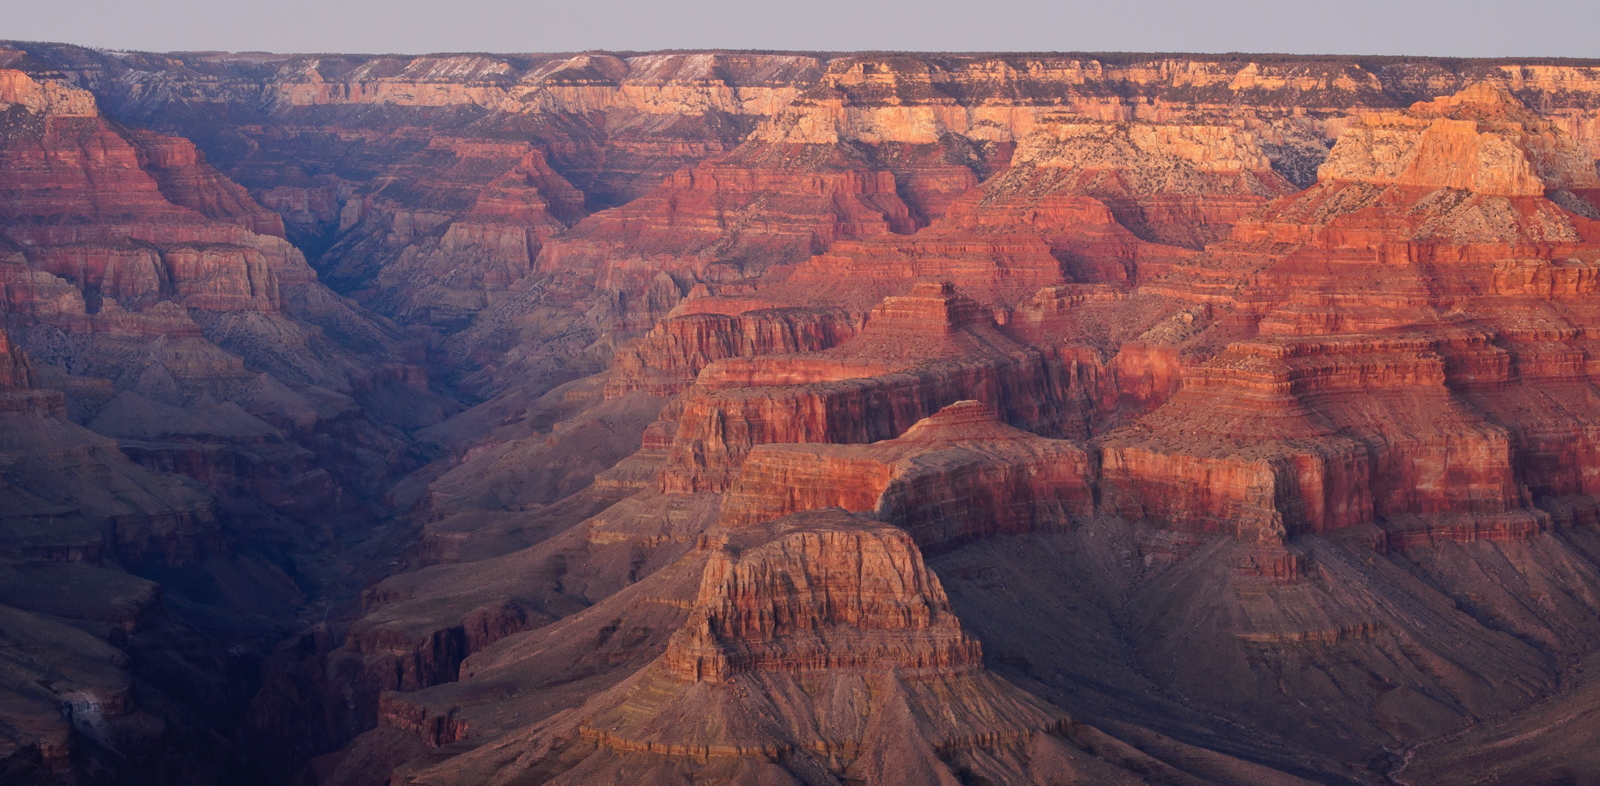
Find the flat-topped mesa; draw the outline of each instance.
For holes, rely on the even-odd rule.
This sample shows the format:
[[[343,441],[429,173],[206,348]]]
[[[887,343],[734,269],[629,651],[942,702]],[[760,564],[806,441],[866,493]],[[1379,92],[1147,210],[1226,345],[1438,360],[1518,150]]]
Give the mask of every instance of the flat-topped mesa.
[[[915,284],[908,295],[888,297],[870,312],[866,328],[875,333],[904,332],[912,334],[925,333],[953,333],[965,326],[979,324],[992,319],[992,314],[976,301],[957,293],[955,285],[949,282],[925,282]]]
[[[1010,304],[1043,286],[1065,283],[1075,278],[1063,272],[1063,264],[1037,229],[1041,226],[1073,228],[1082,245],[1096,250],[1088,264],[1090,278],[1125,281],[1135,253],[1128,246],[1138,239],[1115,222],[1106,206],[1089,198],[1050,199],[1047,204],[1004,206],[1017,210],[982,208],[971,191],[954,203],[945,218],[911,236],[881,235],[868,240],[844,240],[797,266],[787,280],[769,288],[769,294],[792,302],[820,304],[827,302],[861,308],[920,280],[950,280],[986,302]],[[1007,225],[1021,222],[1030,226],[1023,231],[1012,231]],[[998,225],[989,219],[1002,213],[1006,215]]]
[[[1179,530],[1226,533],[1267,544],[1372,521],[1395,533],[1395,543],[1425,542],[1433,535],[1461,540],[1526,538],[1542,529],[1547,517],[1529,509],[1527,493],[1518,479],[1511,433],[1453,395],[1450,385],[1493,387],[1510,379],[1511,361],[1486,333],[1458,329],[1429,336],[1347,336],[1240,342],[1186,374],[1182,389],[1159,410],[1101,440],[1101,500],[1107,509]]]
[[[731,358],[707,365],[696,381],[699,387],[714,390],[846,381],[910,371],[935,363],[1002,362],[1038,352],[1000,333],[991,310],[961,294],[950,283],[916,283],[908,295],[885,297],[870,313],[858,332],[838,344],[810,353]]]
[[[703,369],[716,361],[741,357],[812,352],[833,347],[860,331],[861,316],[838,309],[780,309],[758,309],[735,314],[705,313],[677,313],[661,321],[647,335],[619,349],[612,363],[613,375],[604,388],[608,399],[639,391],[660,395],[674,395],[686,389]]]
[[[1549,121],[1533,113],[1502,88],[1480,82],[1456,94],[1416,104],[1405,112],[1365,113],[1344,132],[1318,173],[1319,182],[1345,181],[1424,188],[1451,188],[1492,196],[1543,196],[1554,190],[1600,188],[1593,161],[1578,144]]]
[[[992,407],[978,400],[962,400],[946,406],[930,416],[919,421],[894,441],[902,443],[916,443],[935,444],[943,442],[966,441],[978,442],[1023,439],[1038,439],[1037,435],[1014,428],[1002,422]]]
[[[1250,399],[1253,407],[1279,403],[1290,405],[1304,397],[1336,393],[1357,394],[1391,388],[1442,387],[1447,384],[1491,384],[1510,380],[1510,356],[1496,345],[1496,334],[1477,327],[1441,326],[1429,331],[1406,334],[1378,334],[1259,339],[1231,343],[1220,356],[1187,371],[1181,386],[1184,391]]]
[[[1044,438],[1004,424],[987,404],[970,400],[956,402],[921,420],[897,438],[864,445],[768,444],[754,448],[723,502],[722,522],[729,527],[748,526],[803,510],[836,507],[864,513],[907,530],[925,552],[941,551],[982,537],[1059,529],[1092,513],[1093,498],[1090,463],[1086,451],[1072,442]]]
[[[981,646],[962,631],[937,578],[924,564],[910,536],[898,529],[833,510],[797,514],[770,525],[736,531],[709,545],[713,549],[688,623],[672,639],[663,661],[672,674],[685,681],[721,682],[738,673],[761,671],[788,673],[842,669],[858,669],[949,672],[981,668]]]
[[[662,414],[678,423],[661,477],[663,492],[724,491],[752,446],[767,443],[867,443],[896,437],[941,407],[965,399],[981,400],[993,407],[1005,421],[1041,434],[1082,436],[1091,404],[1091,374],[1067,373],[1056,355],[1023,345],[1003,334],[990,318],[975,319],[973,307],[941,284],[928,286],[929,295],[899,299],[912,307],[895,306],[884,321],[869,320],[862,332],[829,350],[795,355],[772,355],[722,360],[707,366],[686,393]]]

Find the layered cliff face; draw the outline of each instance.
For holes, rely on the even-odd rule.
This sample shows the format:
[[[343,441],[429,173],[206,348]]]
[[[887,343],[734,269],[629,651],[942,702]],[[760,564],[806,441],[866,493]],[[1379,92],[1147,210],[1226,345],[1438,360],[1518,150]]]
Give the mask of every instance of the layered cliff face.
[[[713,326],[740,324],[745,332],[786,332],[801,319],[823,325],[840,321],[835,314],[841,304],[863,319],[872,305],[921,281],[949,281],[1007,318],[1014,309],[1024,320],[1047,321],[1057,317],[1065,300],[1115,300],[1143,275],[1164,271],[1190,255],[1189,249],[1272,197],[1287,193],[1293,187],[1272,169],[1255,136],[1234,126],[1100,123],[1058,118],[1044,120],[1018,144],[1010,167],[954,201],[944,215],[910,236],[889,233],[863,240],[842,240],[790,270],[779,268],[758,283],[756,291],[714,283],[697,289],[655,333],[621,355],[616,370],[625,380],[680,379],[711,361],[737,354],[765,354],[775,350],[826,349],[844,338],[835,331],[812,329],[801,341],[768,347],[705,333]],[[687,360],[684,350],[669,347],[692,339],[715,353],[704,360]],[[693,329],[693,337],[674,334]]]
[[[723,522],[731,527],[775,519],[796,511],[833,507],[868,513],[907,531],[924,551],[934,552],[1000,533],[1013,535],[1069,527],[1074,519],[1086,519],[1094,508],[1088,454],[1069,441],[1044,439],[1002,424],[989,407],[977,401],[960,401],[918,422],[899,437],[865,446],[819,445],[764,445],[753,449],[723,502]]]
[[[882,298],[917,280],[950,280],[980,300],[1012,307],[1045,287],[1068,283],[1131,284],[1139,280],[1143,268],[1161,269],[1231,227],[1233,222],[1271,198],[1291,192],[1292,186],[1275,171],[1252,134],[1229,126],[1104,123],[1046,118],[1018,142],[1010,168],[957,200],[942,219],[910,238],[883,238],[857,243],[843,243],[799,266],[772,294],[791,290],[798,299],[825,282],[846,280],[848,291],[829,294],[837,300],[858,293]]]
[[[671,176],[655,191],[624,206],[595,215],[552,246],[539,262],[543,273],[581,278],[608,295],[601,301],[600,321],[635,333],[648,328],[678,302],[690,282],[736,281],[757,276],[773,265],[798,262],[842,239],[867,237],[888,232],[909,233],[917,226],[897,187],[894,173],[847,149],[820,146],[776,148],[745,146],[729,156]],[[664,274],[677,290],[655,298]],[[976,179],[964,167],[960,190]]]
[[[1331,250],[1350,250],[1389,243],[1416,242],[1442,248],[1434,254],[1452,254],[1465,261],[1475,246],[1479,255],[1518,256],[1521,249],[1585,240],[1585,222],[1596,213],[1588,199],[1598,183],[1592,159],[1567,135],[1520,104],[1506,92],[1482,83],[1453,96],[1415,105],[1405,112],[1365,115],[1347,131],[1319,172],[1319,182],[1312,190],[1246,224],[1236,239],[1310,243]],[[1549,255],[1550,251],[1532,250],[1531,255]]]
[[[57,85],[48,86],[16,72],[7,72],[7,115],[16,122],[0,151],[0,167],[14,195],[6,200],[3,228],[8,253],[0,264],[7,297],[0,309],[9,324],[8,373],[18,427],[8,433],[18,440],[14,461],[22,462],[35,451],[58,457],[61,465],[19,485],[46,496],[30,507],[42,524],[54,518],[46,500],[65,505],[80,522],[61,530],[88,528],[42,550],[85,551],[88,558],[99,559],[104,545],[115,555],[137,558],[142,549],[119,553],[116,541],[144,539],[139,521],[170,531],[210,502],[193,499],[171,503],[126,489],[158,488],[169,481],[138,478],[106,487],[93,479],[95,463],[111,461],[123,472],[131,465],[110,440],[67,422],[67,398],[60,392],[32,391],[60,378],[70,392],[105,398],[113,395],[111,382],[84,374],[97,358],[120,354],[110,345],[120,336],[147,343],[150,336],[169,336],[170,345],[134,350],[130,368],[152,355],[165,358],[179,374],[207,383],[213,375],[244,376],[242,364],[201,339],[201,329],[180,309],[160,308],[155,301],[173,297],[205,310],[249,305],[276,313],[280,303],[270,259],[257,248],[220,245],[231,236],[244,241],[253,234],[237,225],[218,223],[163,199],[156,180],[139,168],[140,150],[112,132],[96,113],[92,96]],[[193,559],[200,547],[191,533],[185,545],[175,533],[155,533],[172,540],[168,547]],[[148,319],[121,309],[117,299],[152,309]],[[76,354],[77,375],[48,362]],[[21,347],[33,341],[42,351],[31,362],[24,360]],[[121,517],[128,519],[117,536],[99,531]],[[293,250],[270,237],[261,245],[281,253]],[[152,241],[170,239],[166,257]],[[107,336],[106,343],[83,341],[96,333]],[[180,498],[191,490],[171,479]],[[181,162],[167,161],[169,172],[181,168]]]
[[[6,136],[4,168],[10,194],[4,209],[7,239],[39,255],[39,267],[88,291],[95,307],[101,297],[140,303],[169,294],[196,308],[216,311],[244,307],[275,311],[282,305],[277,280],[305,281],[309,274],[296,251],[279,237],[255,234],[254,228],[281,232],[281,226],[250,201],[237,186],[200,167],[193,147],[183,140],[163,140],[147,134],[124,139],[98,115],[92,96],[81,91],[71,100],[52,95],[64,86],[48,87],[20,72],[8,72],[16,101],[6,102],[11,130]],[[159,259],[134,247],[143,242],[166,254]],[[65,224],[50,220],[66,217],[78,219]]]
[[[960,632],[958,621],[948,611],[941,590],[897,529],[863,530],[854,527],[809,529],[812,517],[798,517],[799,531],[751,548],[743,542],[751,533],[739,532],[738,543],[711,552],[699,593],[685,626],[670,642],[663,665],[681,681],[721,683],[750,672],[797,672],[889,667],[910,670],[966,671],[982,662],[978,645]]]
[[[1001,334],[981,304],[958,293],[950,283],[917,285],[908,295],[888,298],[871,312],[861,333],[834,347],[813,353],[726,359],[704,369],[693,387],[663,413],[671,419],[671,443],[661,475],[661,487],[666,492],[725,491],[752,447],[767,443],[865,443],[898,436],[920,420],[959,400],[976,399],[999,411],[1007,421],[1050,435],[1083,436],[1092,396],[1085,379],[1058,356],[1021,344]]]
[[[1053,185],[1052,192],[1090,195],[1105,203],[1118,221],[1145,240],[1196,248],[1224,238],[1235,223],[1267,200],[1293,192],[1295,188],[1275,169],[1259,137],[1242,127],[1185,123],[1097,123],[1048,118],[1019,143],[1011,174],[989,186],[991,192],[1039,190],[1038,180],[1070,181]]]
[[[1487,83],[1478,83],[1456,94],[1415,105],[1408,112],[1367,114],[1340,135],[1341,144],[1318,172],[1320,181],[1353,181],[1373,184],[1458,189],[1492,196],[1541,196],[1552,190],[1595,188],[1593,160],[1567,135],[1557,131],[1554,124],[1525,109],[1507,92]]]
[[[756,122],[783,106],[820,71],[812,57],[745,55],[343,57],[166,57],[30,45],[26,56],[99,91],[116,117],[200,139],[209,156],[284,220],[288,233],[332,286],[382,315],[449,334],[470,325],[478,313],[507,300],[516,301],[484,320],[485,328],[437,351],[453,375],[470,375],[490,361],[514,367],[488,384],[530,375],[547,376],[593,340],[596,326],[642,333],[683,294],[663,291],[652,274],[596,289],[588,275],[554,287],[533,272],[545,242],[592,210],[622,204],[650,191],[671,174],[733,149]],[[548,344],[555,358],[498,358],[524,341]],[[673,243],[646,242],[635,253],[659,255]],[[589,319],[579,318],[598,302],[614,304]],[[797,182],[794,189],[813,198],[820,189]],[[616,241],[598,239],[603,254]]]
[[[829,349],[858,332],[861,318],[841,309],[821,310],[801,308],[744,310],[740,305],[719,301],[708,304],[692,299],[675,308],[649,334],[619,350],[612,364],[613,376],[606,388],[608,396],[639,390],[673,395],[687,388],[704,368],[719,360],[770,354],[791,354]],[[701,305],[733,305],[734,314],[698,310]]]
[[[273,494],[285,504],[316,506],[306,495],[319,484],[331,494],[334,483],[293,441],[353,420],[350,438],[391,454],[399,448],[367,424],[361,399],[386,398],[422,405],[418,412],[373,414],[426,419],[440,408],[418,384],[422,374],[396,357],[398,344],[388,331],[318,285],[298,250],[281,238],[282,223],[204,163],[186,141],[120,131],[93,112],[93,100],[85,96],[67,108],[89,114],[31,110],[25,100],[9,106],[16,125],[0,147],[0,173],[10,189],[0,229],[12,250],[5,263],[6,312],[14,337],[31,351],[42,376],[68,392],[77,418],[112,436],[139,441],[147,462],[216,481],[218,489],[253,480],[235,476],[233,445],[256,443],[266,458],[244,459],[247,463],[280,464],[295,484]],[[341,343],[346,341],[377,354],[362,359]],[[31,90],[41,95],[55,90],[34,79]],[[167,410],[192,407],[183,419],[173,419]]]
[[[820,142],[843,138],[910,142],[927,141],[945,132],[1002,142],[1015,141],[1031,133],[1042,117],[1066,111],[1095,120],[1167,120],[1171,113],[1215,108],[1247,91],[1270,97],[1263,104],[1297,105],[1313,111],[1356,103],[1386,103],[1380,78],[1353,64],[1325,63],[1306,69],[1251,62],[1203,62],[1155,57],[1107,61],[1067,55],[1039,56],[956,56],[853,57],[834,60],[818,84],[757,132],[761,138]]]
[[[1535,407],[1520,373],[1552,393],[1575,368],[1552,342],[1580,339],[1551,320],[1580,318],[1572,306],[1546,307],[1584,291],[1584,215],[1559,206],[1589,186],[1571,141],[1492,90],[1475,89],[1457,98],[1355,123],[1310,192],[1281,199],[1196,256],[1178,247],[1208,241],[1245,211],[1218,215],[1208,237],[1163,235],[1105,206],[1103,222],[1166,255],[1114,288],[1057,277],[1017,288],[1004,326],[992,322],[993,309],[935,284],[880,303],[855,335],[753,341],[749,330],[793,331],[803,310],[761,311],[795,302],[782,279],[751,292],[689,301],[619,365],[625,379],[699,371],[695,385],[665,411],[652,451],[666,449],[661,490],[670,495],[721,493],[723,523],[743,527],[809,507],[843,506],[903,526],[959,579],[958,606],[981,616],[1008,674],[1066,702],[1089,685],[1129,685],[1077,700],[1110,716],[1131,705],[1142,722],[1171,733],[1168,718],[1195,718],[1188,738],[1232,753],[1274,759],[1271,749],[1311,744],[1326,766],[1508,711],[1554,688],[1555,672],[1525,665],[1540,652],[1576,652],[1593,645],[1595,609],[1584,603],[1529,612],[1478,577],[1503,559],[1519,566],[1517,582],[1584,593],[1591,564],[1583,531],[1549,534],[1591,508],[1576,497],[1581,450],[1550,459],[1554,424],[1588,421],[1564,392]],[[1149,200],[1163,192],[1141,178],[1153,138],[1179,159],[1175,132],[1096,123],[1032,141],[1075,175],[1108,158],[1126,197]],[[1063,447],[1041,463],[1000,446],[1019,443],[992,424],[972,444],[942,432],[941,395],[973,390],[1013,424],[1051,435],[1100,435],[1085,448]],[[1245,153],[1237,165],[1181,170],[1172,182],[1226,191],[1214,174],[1258,205],[1288,189]],[[1450,217],[1454,201],[1522,200],[1541,216],[1502,234]],[[1288,733],[1292,714],[1245,721],[1278,695],[1315,696],[1337,721]],[[1458,178],[1509,149],[1549,179],[1540,191],[1509,180]],[[1265,659],[1333,672],[1333,686],[1296,679],[1243,695],[1228,685],[1261,684]],[[1099,631],[1087,637],[1029,637],[1009,607],[1042,604],[1063,629]],[[1356,292],[1374,280],[1392,282],[1400,275],[1426,281],[1408,312]],[[1214,712],[1262,730],[1259,742],[1241,743],[1189,712]],[[1540,314],[1553,333],[1499,333],[1493,313]],[[1068,553],[1085,575],[1040,585],[1025,577]],[[703,674],[734,661],[701,635],[692,660]],[[1045,167],[1023,157],[982,189],[995,192]],[[1038,213],[1021,232],[1074,234],[1060,214]],[[1066,386],[1044,396],[1017,394],[1031,372]],[[1382,196],[1362,203],[1326,196],[1350,184]],[[1297,303],[1338,316],[1290,324]],[[1208,654],[1199,672],[1180,666],[1197,639]],[[1356,685],[1358,673],[1382,674],[1377,700]],[[1418,139],[1374,143],[1377,128],[1404,129]],[[960,477],[982,477],[993,499],[972,496]],[[1046,676],[1039,665],[1081,659],[1085,666]],[[797,269],[836,265],[843,244]],[[1030,546],[1000,547],[999,533],[1026,533]],[[1479,691],[1476,680],[1489,674],[1516,689]],[[998,280],[991,269],[960,280],[979,288]],[[1552,226],[1568,245],[1539,250]],[[1028,343],[1052,346],[1030,369]],[[1045,420],[1017,406],[1047,400]],[[584,755],[594,774],[617,763]],[[1527,466],[1554,469],[1530,486]],[[1573,262],[1536,262],[1539,255],[1577,255]],[[1038,467],[1075,468],[1052,481]],[[632,748],[671,754],[661,740]],[[1360,158],[1408,163],[1362,168]],[[1386,284],[1380,299],[1409,296]],[[1118,614],[1142,620],[1130,634]],[[939,221],[910,240],[937,236]],[[1112,579],[1096,559],[1118,562]],[[1508,246],[1528,260],[1508,264]],[[1403,613],[1385,605],[1405,596]]]
[[[1563,666],[1600,647],[1591,344],[1599,219],[1600,86],[1587,66],[1381,59],[1092,56],[679,54],[375,57],[109,53],[33,44],[1,52],[0,177],[16,197],[0,203],[0,404],[8,420],[0,587],[7,657],[23,665],[3,687],[7,770],[67,779],[114,760],[157,762],[152,781],[181,779],[154,749],[198,750],[205,722],[233,733],[204,772],[336,784],[704,782],[903,783],[1447,783],[1463,777],[1464,739],[1510,751],[1503,772],[1556,778],[1537,753],[1581,750],[1585,681]],[[219,717],[189,711],[216,697],[155,678],[223,664],[262,676]],[[176,593],[176,609],[229,608],[189,630],[150,600],[155,586],[118,570],[134,563]],[[422,361],[478,405],[454,418],[403,357]],[[291,638],[258,669],[271,635],[237,636],[241,608]],[[151,656],[197,634],[192,664]],[[50,587],[94,586],[79,609]]]
[[[1176,522],[1230,521],[1242,531],[1322,530],[1379,518],[1401,530],[1400,542],[1413,542],[1418,529],[1464,538],[1522,538],[1541,529],[1546,514],[1529,505],[1548,480],[1519,480],[1514,467],[1527,465],[1521,451],[1545,452],[1530,439],[1544,418],[1510,402],[1550,396],[1568,384],[1586,384],[1586,371],[1557,361],[1588,319],[1583,310],[1560,304],[1583,284],[1554,284],[1555,276],[1580,276],[1594,221],[1555,202],[1558,194],[1582,211],[1595,169],[1569,138],[1492,86],[1483,85],[1409,110],[1365,117],[1340,139],[1313,188],[1275,203],[1241,224],[1232,238],[1154,285],[1179,297],[1214,299],[1259,324],[1260,338],[1233,343],[1185,377],[1182,392],[1150,420],[1108,437],[1106,470],[1137,497],[1196,508],[1158,514]],[[1243,421],[1267,413],[1277,445],[1262,439],[1229,447]],[[1139,484],[1162,475],[1193,493],[1151,494]],[[1559,419],[1578,426],[1571,437],[1582,441],[1587,415],[1570,411]],[[1244,256],[1266,242],[1283,249],[1262,257]],[[1533,283],[1534,270],[1551,270],[1550,288]],[[1564,479],[1584,471],[1571,465],[1554,473]]]

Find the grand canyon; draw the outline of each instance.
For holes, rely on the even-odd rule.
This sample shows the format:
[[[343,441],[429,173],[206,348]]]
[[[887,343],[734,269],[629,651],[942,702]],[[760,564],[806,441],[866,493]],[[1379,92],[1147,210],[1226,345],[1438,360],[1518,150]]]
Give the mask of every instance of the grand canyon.
[[[4,784],[325,786],[1183,784],[1600,784],[1600,61],[1267,55],[955,54],[714,51],[416,56],[145,53],[6,41],[0,48],[0,774]]]

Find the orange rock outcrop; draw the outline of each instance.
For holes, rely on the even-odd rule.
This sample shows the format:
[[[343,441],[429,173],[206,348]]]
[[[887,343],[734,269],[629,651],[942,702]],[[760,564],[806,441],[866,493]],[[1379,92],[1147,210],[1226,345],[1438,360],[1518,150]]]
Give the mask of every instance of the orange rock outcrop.
[[[1063,528],[1090,515],[1094,505],[1091,469],[1087,452],[1069,441],[1044,439],[1001,423],[989,407],[977,401],[960,401],[920,421],[898,437],[868,445],[761,445],[752,450],[724,500],[723,522],[732,528],[772,520],[797,511],[834,507],[866,513],[907,530],[925,553],[936,553],[980,538]]]
[[[765,543],[746,543],[753,533],[733,532],[726,547],[714,544],[689,622],[669,643],[663,663],[667,672],[683,680],[723,682],[740,673],[756,671],[799,673],[837,669],[880,669],[962,671],[981,664],[980,646],[962,633],[933,574],[922,563],[908,537],[899,530],[828,526],[829,514],[797,517],[792,523],[798,526]]]

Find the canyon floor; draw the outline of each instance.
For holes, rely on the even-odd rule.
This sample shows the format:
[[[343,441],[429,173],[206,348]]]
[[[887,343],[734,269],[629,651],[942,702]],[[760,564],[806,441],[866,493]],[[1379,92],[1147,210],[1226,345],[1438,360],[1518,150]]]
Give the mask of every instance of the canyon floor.
[[[694,52],[403,56],[113,52],[56,43],[0,42],[0,782],[35,785],[470,786],[481,784],[1339,784],[1600,784],[1600,166],[1600,61],[1225,55]]]

